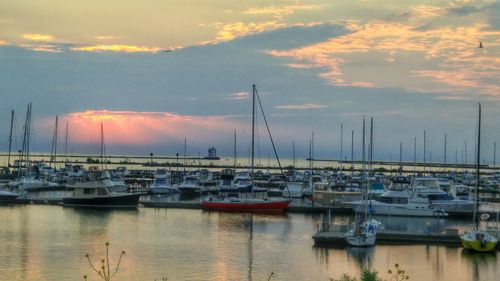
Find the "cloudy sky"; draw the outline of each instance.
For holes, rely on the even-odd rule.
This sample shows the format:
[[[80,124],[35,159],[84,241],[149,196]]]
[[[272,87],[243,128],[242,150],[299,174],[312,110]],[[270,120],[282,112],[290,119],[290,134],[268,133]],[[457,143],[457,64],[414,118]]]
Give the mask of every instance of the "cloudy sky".
[[[396,159],[402,141],[405,159],[413,159],[413,140],[417,137],[418,156],[422,159],[423,133],[426,129],[428,152],[434,161],[442,161],[444,133],[448,138],[448,161],[461,160],[466,140],[471,160],[477,121],[477,102],[482,102],[484,122],[484,159],[492,161],[493,142],[498,140],[500,149],[500,3],[491,0],[427,1],[260,0],[256,1],[204,0],[153,0],[137,1],[115,0],[60,1],[56,0],[1,0],[0,5],[0,149],[6,151],[11,109],[16,111],[15,147],[21,144],[21,130],[27,103],[33,102],[34,148],[39,151],[50,151],[55,115],[60,117],[60,135],[64,135],[64,124],[69,123],[70,147],[75,152],[98,153],[99,123],[103,122],[108,153],[137,153],[174,154],[183,150],[184,137],[191,155],[204,154],[212,144],[224,155],[232,155],[233,131],[237,130],[240,155],[247,153],[250,139],[251,89],[256,84],[280,153],[289,158],[293,140],[299,157],[307,157],[310,136],[314,130],[316,157],[338,159],[340,148],[340,123],[344,129],[344,152],[350,151],[351,131],[355,134],[356,157],[359,157],[362,117],[374,117],[375,158]],[[259,142],[263,155],[269,150],[264,123],[259,119]]]

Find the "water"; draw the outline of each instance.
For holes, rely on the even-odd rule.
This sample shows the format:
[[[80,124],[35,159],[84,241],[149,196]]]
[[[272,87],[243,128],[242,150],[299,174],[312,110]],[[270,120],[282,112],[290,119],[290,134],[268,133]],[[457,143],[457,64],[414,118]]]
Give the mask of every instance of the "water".
[[[110,259],[114,265],[121,250],[127,251],[115,280],[152,280],[167,276],[169,280],[266,280],[269,273],[274,272],[273,280],[325,280],[339,277],[342,273],[359,274],[361,268],[367,266],[379,271],[386,277],[385,272],[397,262],[408,272],[412,280],[495,280],[500,274],[500,260],[493,254],[468,254],[460,248],[416,245],[403,246],[381,245],[367,249],[314,248],[311,236],[316,230],[319,220],[317,216],[298,214],[270,215],[222,213],[197,210],[140,208],[136,210],[90,210],[66,208],[58,206],[26,205],[26,206],[0,206],[0,280],[82,280],[83,275],[88,274],[91,280],[98,280],[89,267],[84,255],[88,253],[95,262],[104,255],[104,242],[110,241]],[[424,219],[409,219],[385,218],[395,224],[437,226],[436,221],[429,222]],[[455,225],[460,228],[466,222],[441,220],[442,224]],[[351,218],[336,216],[336,222],[346,222]]]

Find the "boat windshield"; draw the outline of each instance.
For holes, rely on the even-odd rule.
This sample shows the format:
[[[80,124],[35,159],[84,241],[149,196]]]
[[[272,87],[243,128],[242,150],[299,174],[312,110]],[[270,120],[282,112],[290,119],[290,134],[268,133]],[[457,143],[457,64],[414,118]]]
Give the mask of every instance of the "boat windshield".
[[[195,178],[186,178],[184,181],[185,184],[197,184],[197,179]]]
[[[418,186],[423,186],[427,188],[434,189],[438,189],[440,188],[439,183],[437,180],[432,180],[426,179],[427,180],[417,179],[413,181],[413,186],[417,187]]]

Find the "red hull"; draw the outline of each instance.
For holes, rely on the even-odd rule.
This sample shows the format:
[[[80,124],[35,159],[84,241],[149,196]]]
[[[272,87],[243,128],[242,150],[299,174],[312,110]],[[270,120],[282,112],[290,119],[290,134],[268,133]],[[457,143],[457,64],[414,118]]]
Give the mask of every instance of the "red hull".
[[[202,201],[203,208],[212,210],[229,211],[241,211],[264,212],[282,212],[286,208],[287,208],[291,201],[289,200],[285,200],[281,201],[273,201],[251,202],[238,202],[216,201]]]

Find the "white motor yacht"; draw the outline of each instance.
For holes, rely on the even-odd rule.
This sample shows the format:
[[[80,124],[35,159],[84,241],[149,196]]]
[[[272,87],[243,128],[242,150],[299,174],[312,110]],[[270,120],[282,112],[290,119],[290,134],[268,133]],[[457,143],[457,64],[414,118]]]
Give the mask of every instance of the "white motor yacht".
[[[368,200],[368,204],[364,200],[360,200],[351,202],[344,202],[344,205],[349,206],[354,210],[363,204],[367,204],[369,213],[375,215],[413,216],[421,216],[425,217],[440,216],[447,216],[447,214],[444,210],[432,206],[424,200],[414,200],[413,194],[407,189],[403,188],[408,185],[408,180],[404,177],[396,177],[391,185],[392,189],[389,190],[380,195],[379,199],[373,200]]]
[[[197,176],[185,176],[183,182],[178,186],[178,190],[182,193],[187,194],[199,194],[205,191],[206,191],[206,187],[202,186]]]
[[[79,180],[67,184],[68,189],[74,189],[72,196],[64,197],[63,200],[63,206],[80,207],[93,207],[116,208],[124,208],[137,207],[139,199],[142,193],[135,193],[115,192],[113,189],[114,186],[108,172],[95,169],[86,171]]]
[[[473,200],[465,199],[455,198],[447,192],[441,189],[440,182],[435,178],[415,178],[408,188],[412,196],[412,201],[415,202],[419,201],[423,203],[429,203],[432,208],[442,209],[449,214],[460,215],[472,215],[475,204]]]
[[[178,191],[171,183],[171,173],[169,172],[165,169],[159,169],[155,171],[153,183],[149,186],[149,192],[155,194],[164,194],[177,193]]]

